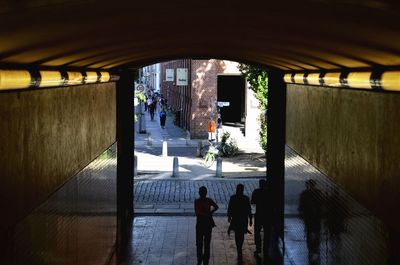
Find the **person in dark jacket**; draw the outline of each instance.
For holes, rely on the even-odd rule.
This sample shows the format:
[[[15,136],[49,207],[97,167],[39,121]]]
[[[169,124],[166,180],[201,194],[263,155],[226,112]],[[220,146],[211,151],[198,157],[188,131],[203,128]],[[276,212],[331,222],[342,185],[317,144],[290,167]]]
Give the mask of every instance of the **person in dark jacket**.
[[[151,101],[148,102],[148,106],[150,114],[151,120],[152,122],[154,119],[154,115],[156,110],[157,102],[154,96],[153,96],[151,100]]]
[[[254,253],[257,257],[261,253],[262,245],[261,232],[262,228],[264,232],[264,237],[263,248],[264,256],[268,255],[269,248],[271,237],[273,218],[274,207],[273,206],[271,190],[267,185],[267,181],[264,179],[259,179],[259,187],[253,191],[251,199],[251,204],[256,204],[256,210],[254,218],[254,237],[256,248]]]
[[[197,257],[198,265],[202,264],[207,265],[209,264],[210,252],[210,245],[211,239],[212,229],[215,225],[212,215],[219,208],[217,204],[210,198],[206,198],[207,192],[207,188],[203,186],[199,188],[199,192],[200,198],[196,199],[194,203],[195,212],[196,216],[196,237]],[[202,251],[204,246],[204,252]]]
[[[164,108],[162,108],[159,114],[160,120],[160,125],[163,130],[165,127],[166,117],[166,115],[167,117],[166,112]]]
[[[238,184],[236,190],[236,194],[232,196],[229,201],[228,210],[228,222],[230,222],[229,228],[235,232],[235,241],[237,249],[237,256],[239,261],[243,260],[242,259],[242,248],[244,240],[244,234],[248,232],[248,226],[249,222],[252,227],[252,217],[250,201],[248,196],[244,195],[244,184]]]

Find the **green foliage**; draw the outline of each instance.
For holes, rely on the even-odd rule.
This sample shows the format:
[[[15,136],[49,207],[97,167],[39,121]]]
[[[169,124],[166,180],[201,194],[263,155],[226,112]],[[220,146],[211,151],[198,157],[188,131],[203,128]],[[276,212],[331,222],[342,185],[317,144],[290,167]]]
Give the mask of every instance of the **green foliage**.
[[[137,98],[140,104],[144,103],[146,101],[146,97],[144,93],[145,92],[135,90],[134,95],[135,98]],[[134,122],[137,122],[139,118],[138,116],[143,114],[142,113],[135,113],[134,116]]]
[[[267,124],[264,117],[264,114],[268,107],[268,76],[266,71],[258,67],[250,65],[244,64],[239,64],[239,70],[249,83],[250,85],[250,89],[255,92],[255,97],[258,99],[262,112],[259,119],[260,125],[260,143],[262,148],[266,153],[267,149]]]
[[[234,156],[238,153],[238,149],[239,150],[235,139],[232,138],[229,132],[225,132],[222,136],[221,138],[221,142],[218,147],[218,148],[222,153],[223,156],[228,157]]]

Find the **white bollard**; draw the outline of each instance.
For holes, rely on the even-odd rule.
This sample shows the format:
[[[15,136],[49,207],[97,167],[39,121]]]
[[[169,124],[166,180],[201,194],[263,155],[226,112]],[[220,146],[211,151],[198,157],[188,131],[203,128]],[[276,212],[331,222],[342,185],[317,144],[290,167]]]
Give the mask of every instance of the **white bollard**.
[[[152,141],[151,134],[152,133],[148,132],[147,143],[148,146],[152,146]]]
[[[179,166],[178,157],[174,157],[173,160],[173,172],[172,177],[176,178],[179,177]]]
[[[134,177],[138,176],[137,175],[137,168],[138,164],[137,166],[138,158],[135,154],[134,156]]]
[[[162,151],[162,157],[164,157],[164,158],[168,156],[168,152],[167,141],[164,140],[163,142]]]
[[[198,141],[197,150],[197,157],[201,157],[202,155],[203,144],[201,140]]]
[[[216,163],[217,161],[216,166],[216,177],[218,178],[222,178],[222,158],[220,157],[218,157]]]
[[[188,130],[186,133],[186,144],[187,146],[190,145],[190,133]]]

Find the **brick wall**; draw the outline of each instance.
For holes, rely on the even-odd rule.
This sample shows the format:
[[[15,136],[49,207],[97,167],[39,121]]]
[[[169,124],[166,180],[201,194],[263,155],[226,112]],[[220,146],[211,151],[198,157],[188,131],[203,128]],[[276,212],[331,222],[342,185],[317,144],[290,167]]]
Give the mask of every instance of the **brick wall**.
[[[215,103],[217,96],[217,79],[218,69],[216,60],[192,60],[192,70],[191,74],[192,76],[192,96],[191,121],[191,138],[208,138],[207,125],[210,119],[211,105],[211,97]],[[215,121],[215,112],[213,118]]]
[[[208,138],[207,125],[210,119],[211,105],[210,107],[212,97],[215,103],[217,99],[217,87],[218,75],[223,74],[232,74],[234,75],[239,74],[236,63],[228,61],[211,59],[209,60],[192,60],[192,70],[191,74],[192,86],[191,130],[190,132],[192,138]],[[216,112],[214,107],[213,119],[214,121]]]
[[[212,59],[208,60],[198,60],[185,59],[166,62],[161,64],[161,92],[167,99],[170,106],[175,110],[182,109],[181,122],[181,127],[189,130],[192,138],[208,138],[207,125],[210,119],[211,105],[210,107],[211,97],[215,102],[217,99],[217,83],[219,74],[231,74],[235,75],[239,73],[236,66],[236,63],[228,61]],[[188,86],[176,86],[176,68],[188,68],[189,76]],[[174,81],[166,82],[166,68],[174,69]],[[213,113],[213,120],[215,120],[215,113]]]
[[[160,91],[163,96],[167,99],[168,104],[172,109],[174,111],[179,110],[181,111],[180,120],[180,127],[190,131],[190,120],[191,98],[190,79],[191,59],[184,59],[182,60],[177,60],[161,63],[161,78]],[[188,78],[189,78],[187,86],[176,86],[176,68],[188,68]],[[166,69],[174,69],[174,81],[166,81]]]

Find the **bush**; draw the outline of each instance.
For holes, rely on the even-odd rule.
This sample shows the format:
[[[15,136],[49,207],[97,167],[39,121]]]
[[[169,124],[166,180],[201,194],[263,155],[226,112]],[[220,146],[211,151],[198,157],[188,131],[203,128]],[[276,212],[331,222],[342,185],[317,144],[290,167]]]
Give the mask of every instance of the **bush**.
[[[236,155],[238,152],[238,147],[236,141],[236,140],[231,137],[230,133],[226,132],[225,131],[221,138],[221,142],[218,147],[218,148],[221,152],[223,156],[230,157]]]
[[[268,108],[268,77],[266,71],[258,67],[250,65],[244,64],[240,64],[238,68],[241,73],[246,79],[250,85],[250,89],[254,91],[256,97],[259,101],[262,112],[263,112],[259,119],[260,125],[259,136],[260,134],[260,144],[265,153],[267,152],[267,124],[264,117],[264,113]]]

